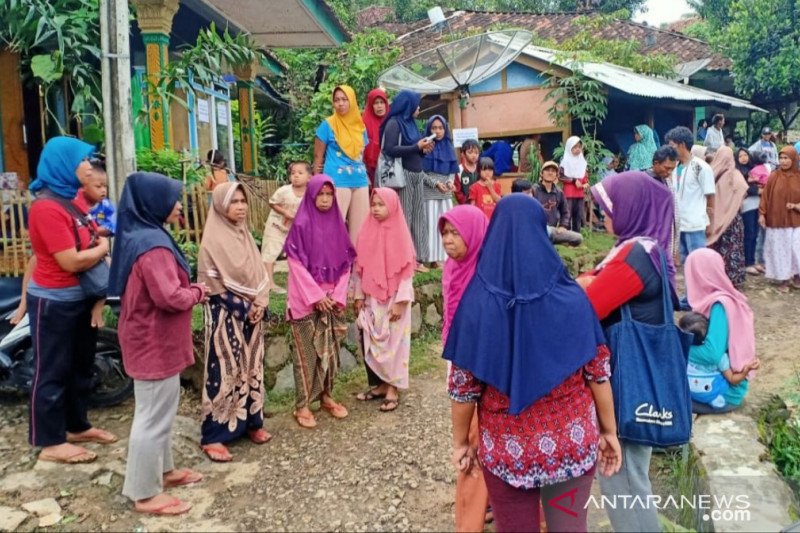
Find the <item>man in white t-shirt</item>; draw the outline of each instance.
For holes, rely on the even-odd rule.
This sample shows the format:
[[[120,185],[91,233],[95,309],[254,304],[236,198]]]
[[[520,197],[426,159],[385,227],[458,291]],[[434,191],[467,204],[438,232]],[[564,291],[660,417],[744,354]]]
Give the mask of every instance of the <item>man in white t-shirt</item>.
[[[710,150],[716,150],[725,145],[725,142],[723,128],[725,124],[725,118],[723,114],[716,114],[712,119],[712,124],[710,128],[708,128],[703,144]]]
[[[688,128],[679,126],[669,131],[664,139],[678,152],[679,165],[674,176],[673,183],[679,216],[678,224],[680,233],[679,238],[680,257],[682,264],[691,252],[697,249],[706,247],[708,233],[711,231],[714,206],[715,182],[712,169],[704,160],[692,156],[693,134]],[[682,308],[689,305],[684,298],[681,302]]]

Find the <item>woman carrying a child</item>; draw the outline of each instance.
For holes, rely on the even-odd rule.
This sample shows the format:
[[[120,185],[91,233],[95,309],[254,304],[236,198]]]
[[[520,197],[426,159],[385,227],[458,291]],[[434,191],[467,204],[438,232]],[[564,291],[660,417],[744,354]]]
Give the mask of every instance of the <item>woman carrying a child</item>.
[[[205,307],[206,347],[206,359],[202,405],[202,427],[201,448],[213,461],[226,462],[233,459],[225,444],[246,435],[254,444],[265,444],[272,436],[263,429],[263,406],[265,394],[263,383],[264,338],[262,331],[262,321],[269,299],[269,280],[258,249],[247,224],[248,198],[243,185],[239,183],[226,183],[216,187],[212,195],[212,205],[204,230],[198,258],[198,280],[209,288],[210,299]]]
[[[369,183],[367,171],[363,158],[364,150],[369,141],[366,127],[359,110],[355,92],[350,86],[340,85],[335,88],[332,97],[334,113],[322,122],[316,131],[314,150],[313,173],[328,175],[336,184],[337,204],[346,223],[351,242],[355,243],[360,228],[369,213]]]
[[[93,174],[89,158],[95,150],[92,146],[73,138],[57,137],[48,141],[41,155],[37,170],[37,178],[29,188],[38,195],[29,212],[29,225],[31,244],[36,260],[31,279],[27,287],[27,306],[30,318],[36,373],[31,392],[29,438],[31,446],[42,447],[39,460],[71,464],[90,462],[96,459],[97,454],[77,444],[87,442],[114,443],[118,438],[106,431],[92,426],[88,419],[87,393],[91,387],[97,330],[91,325],[91,313],[97,298],[87,297],[80,284],[79,276],[99,263],[109,252],[108,240],[98,234],[96,227],[72,201],[83,183],[87,183]]]
[[[712,249],[697,249],[688,256],[685,267],[687,294],[693,312],[681,318],[681,327],[695,333],[695,344],[690,348],[688,374],[693,403],[693,412],[700,414],[721,413],[732,411],[739,407],[748,391],[749,381],[760,364],[756,352],[753,313],[745,296],[736,289],[727,275],[722,257]]]

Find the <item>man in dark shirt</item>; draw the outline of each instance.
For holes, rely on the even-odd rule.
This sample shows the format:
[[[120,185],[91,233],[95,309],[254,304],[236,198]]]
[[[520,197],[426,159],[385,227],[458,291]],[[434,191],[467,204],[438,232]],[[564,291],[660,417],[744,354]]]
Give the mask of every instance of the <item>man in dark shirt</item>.
[[[544,208],[548,218],[547,227],[548,236],[554,244],[563,244],[573,246],[579,246],[582,242],[582,237],[580,233],[568,230],[569,224],[569,210],[562,191],[556,185],[559,170],[557,163],[550,161],[543,164],[539,184],[533,185],[525,179],[517,179],[512,185],[512,192],[520,192],[536,198]]]

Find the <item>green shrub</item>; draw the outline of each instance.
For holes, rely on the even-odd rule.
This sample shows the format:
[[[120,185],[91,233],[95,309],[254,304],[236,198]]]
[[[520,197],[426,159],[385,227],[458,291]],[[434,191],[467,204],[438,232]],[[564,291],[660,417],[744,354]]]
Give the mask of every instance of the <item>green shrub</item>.
[[[159,173],[174,179],[183,180],[184,171],[186,174],[186,183],[199,183],[203,181],[204,177],[197,169],[196,159],[189,155],[185,155],[179,152],[170,149],[158,150],[143,149],[136,151],[137,167],[139,171]]]

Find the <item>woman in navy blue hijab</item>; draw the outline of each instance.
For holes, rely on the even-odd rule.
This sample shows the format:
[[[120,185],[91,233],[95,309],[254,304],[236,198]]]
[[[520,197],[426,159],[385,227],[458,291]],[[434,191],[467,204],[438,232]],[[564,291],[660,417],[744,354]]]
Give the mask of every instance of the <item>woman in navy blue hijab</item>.
[[[586,531],[586,503],[597,465],[602,475],[611,475],[619,469],[621,462],[610,384],[610,356],[600,324],[582,288],[572,280],[546,234],[546,213],[537,201],[524,195],[511,195],[499,201],[483,244],[475,273],[457,309],[444,350],[444,358],[453,362],[447,386],[452,402],[454,463],[460,471],[483,468],[498,531],[539,531],[539,499],[551,500],[564,493],[574,493],[570,514],[547,506],[546,516],[549,531]],[[469,449],[468,426],[477,403],[481,441],[478,450]]]
[[[434,142],[422,137],[415,120],[418,115],[421,96],[417,93],[410,91],[401,91],[391,103],[390,110],[380,128],[383,153],[388,157],[401,159],[406,186],[397,190],[407,224],[411,233],[418,260],[427,254],[429,243],[429,224],[433,223],[428,218],[424,198],[424,182],[423,155],[431,152],[434,148]],[[427,271],[426,267],[418,262],[417,271]],[[379,181],[376,176],[376,186],[383,186]]]

